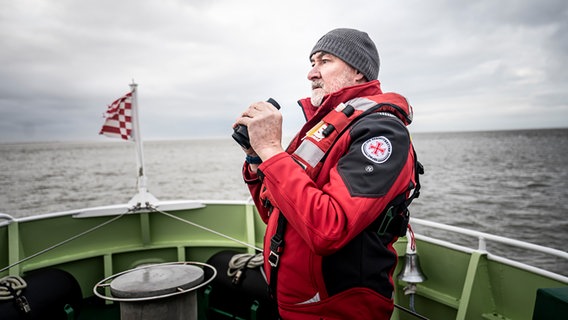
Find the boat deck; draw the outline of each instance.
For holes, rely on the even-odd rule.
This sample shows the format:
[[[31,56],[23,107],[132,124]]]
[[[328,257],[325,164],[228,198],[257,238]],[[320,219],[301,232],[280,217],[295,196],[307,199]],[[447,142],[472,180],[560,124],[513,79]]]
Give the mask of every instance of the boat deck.
[[[0,277],[11,275],[25,275],[36,270],[55,268],[68,272],[78,281],[85,303],[77,319],[119,319],[118,304],[105,302],[92,294],[96,283],[115,274],[141,265],[179,261],[206,262],[214,253],[229,249],[245,253],[254,253],[262,244],[264,226],[252,204],[244,202],[187,202],[171,203],[167,212],[140,212],[117,215],[121,208],[68,212],[32,218],[16,219],[0,222]],[[418,284],[413,305],[417,313],[429,319],[456,319],[460,320],[479,319],[497,320],[510,319],[532,319],[538,289],[568,287],[568,276],[547,271],[505,258],[488,251],[486,243],[492,241],[504,241],[523,250],[535,250],[555,257],[566,263],[568,253],[522,242],[414,219],[410,223],[428,228],[441,228],[445,231],[458,233],[460,237],[472,237],[480,239],[478,247],[466,247],[419,234],[415,235],[422,269],[428,279]],[[408,284],[395,280],[395,303],[409,309],[410,301],[402,289]],[[395,245],[400,260],[395,275],[402,269],[408,239],[402,238]],[[223,311],[206,314],[207,299],[201,296],[200,319],[223,318]],[[392,319],[408,320],[417,318],[396,308]],[[251,313],[258,306],[251,305]]]

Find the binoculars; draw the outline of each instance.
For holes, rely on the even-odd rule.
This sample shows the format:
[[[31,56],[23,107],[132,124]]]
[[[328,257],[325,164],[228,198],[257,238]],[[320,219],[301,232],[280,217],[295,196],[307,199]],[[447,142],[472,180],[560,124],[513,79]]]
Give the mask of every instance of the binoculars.
[[[235,141],[245,149],[249,149],[251,147],[249,138],[248,133],[247,127],[243,125],[237,125],[234,129],[232,136]],[[270,98],[266,101],[268,102],[278,109],[280,109],[280,106],[274,99]]]

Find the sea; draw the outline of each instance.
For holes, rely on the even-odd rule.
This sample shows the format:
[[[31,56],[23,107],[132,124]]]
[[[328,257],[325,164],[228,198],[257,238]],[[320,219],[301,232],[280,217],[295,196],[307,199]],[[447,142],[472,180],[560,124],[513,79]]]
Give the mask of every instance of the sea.
[[[540,129],[533,130],[426,133],[413,133],[412,137],[419,160],[425,168],[425,174],[421,177],[422,189],[420,197],[412,203],[410,210],[414,217],[512,238],[565,251],[568,237],[568,129]],[[105,205],[126,203],[136,192],[136,162],[134,143],[110,139],[103,142],[0,143],[0,212],[17,218]],[[159,200],[243,200],[249,197],[240,172],[245,155],[231,137],[215,139],[160,141],[148,141],[143,143],[144,159],[148,190]],[[488,252],[507,256],[568,276],[568,261],[505,246],[488,244]],[[463,245],[476,245],[477,239],[452,235],[447,232],[416,226],[414,232],[430,236],[438,236]]]

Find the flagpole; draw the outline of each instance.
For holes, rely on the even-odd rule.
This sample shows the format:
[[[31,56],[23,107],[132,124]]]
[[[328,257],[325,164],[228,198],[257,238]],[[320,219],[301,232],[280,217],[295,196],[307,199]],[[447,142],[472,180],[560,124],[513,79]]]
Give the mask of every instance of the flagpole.
[[[146,180],[144,164],[143,150],[143,146],[140,131],[138,111],[137,86],[137,84],[133,82],[130,86],[131,87],[132,113],[132,122],[133,126],[132,131],[132,137],[135,143],[136,149],[137,170],[138,178],[137,185],[139,192],[146,189]]]
[[[144,163],[143,146],[140,129],[139,118],[137,92],[137,84],[133,81],[130,85],[131,89],[132,119],[132,137],[135,143],[136,150],[137,170],[137,183],[138,193],[129,201],[129,205],[138,207],[140,206],[145,207],[149,204],[156,205],[158,201],[154,196],[147,191],[147,181]]]

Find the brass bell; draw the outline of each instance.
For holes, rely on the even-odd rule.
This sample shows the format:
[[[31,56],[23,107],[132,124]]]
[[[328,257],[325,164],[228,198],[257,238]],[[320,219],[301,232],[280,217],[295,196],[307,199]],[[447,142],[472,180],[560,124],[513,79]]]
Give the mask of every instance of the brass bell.
[[[404,264],[400,272],[397,277],[398,279],[408,283],[413,284],[420,283],[428,279],[427,278],[422,271],[420,264],[419,259],[414,243],[414,238],[412,233],[411,237],[407,237],[412,240],[410,240],[407,245]]]
[[[405,260],[404,265],[397,277],[398,279],[408,283],[420,283],[426,280],[427,278],[422,271],[419,261],[419,257],[416,252],[412,253],[405,253]]]
[[[404,264],[400,272],[397,276],[398,279],[408,283],[403,289],[404,295],[409,295],[409,308],[412,313],[416,313],[415,306],[415,295],[417,292],[417,283],[421,283],[428,279],[427,278],[422,271],[416,249],[414,234],[409,226],[407,233],[408,242],[407,245]]]

